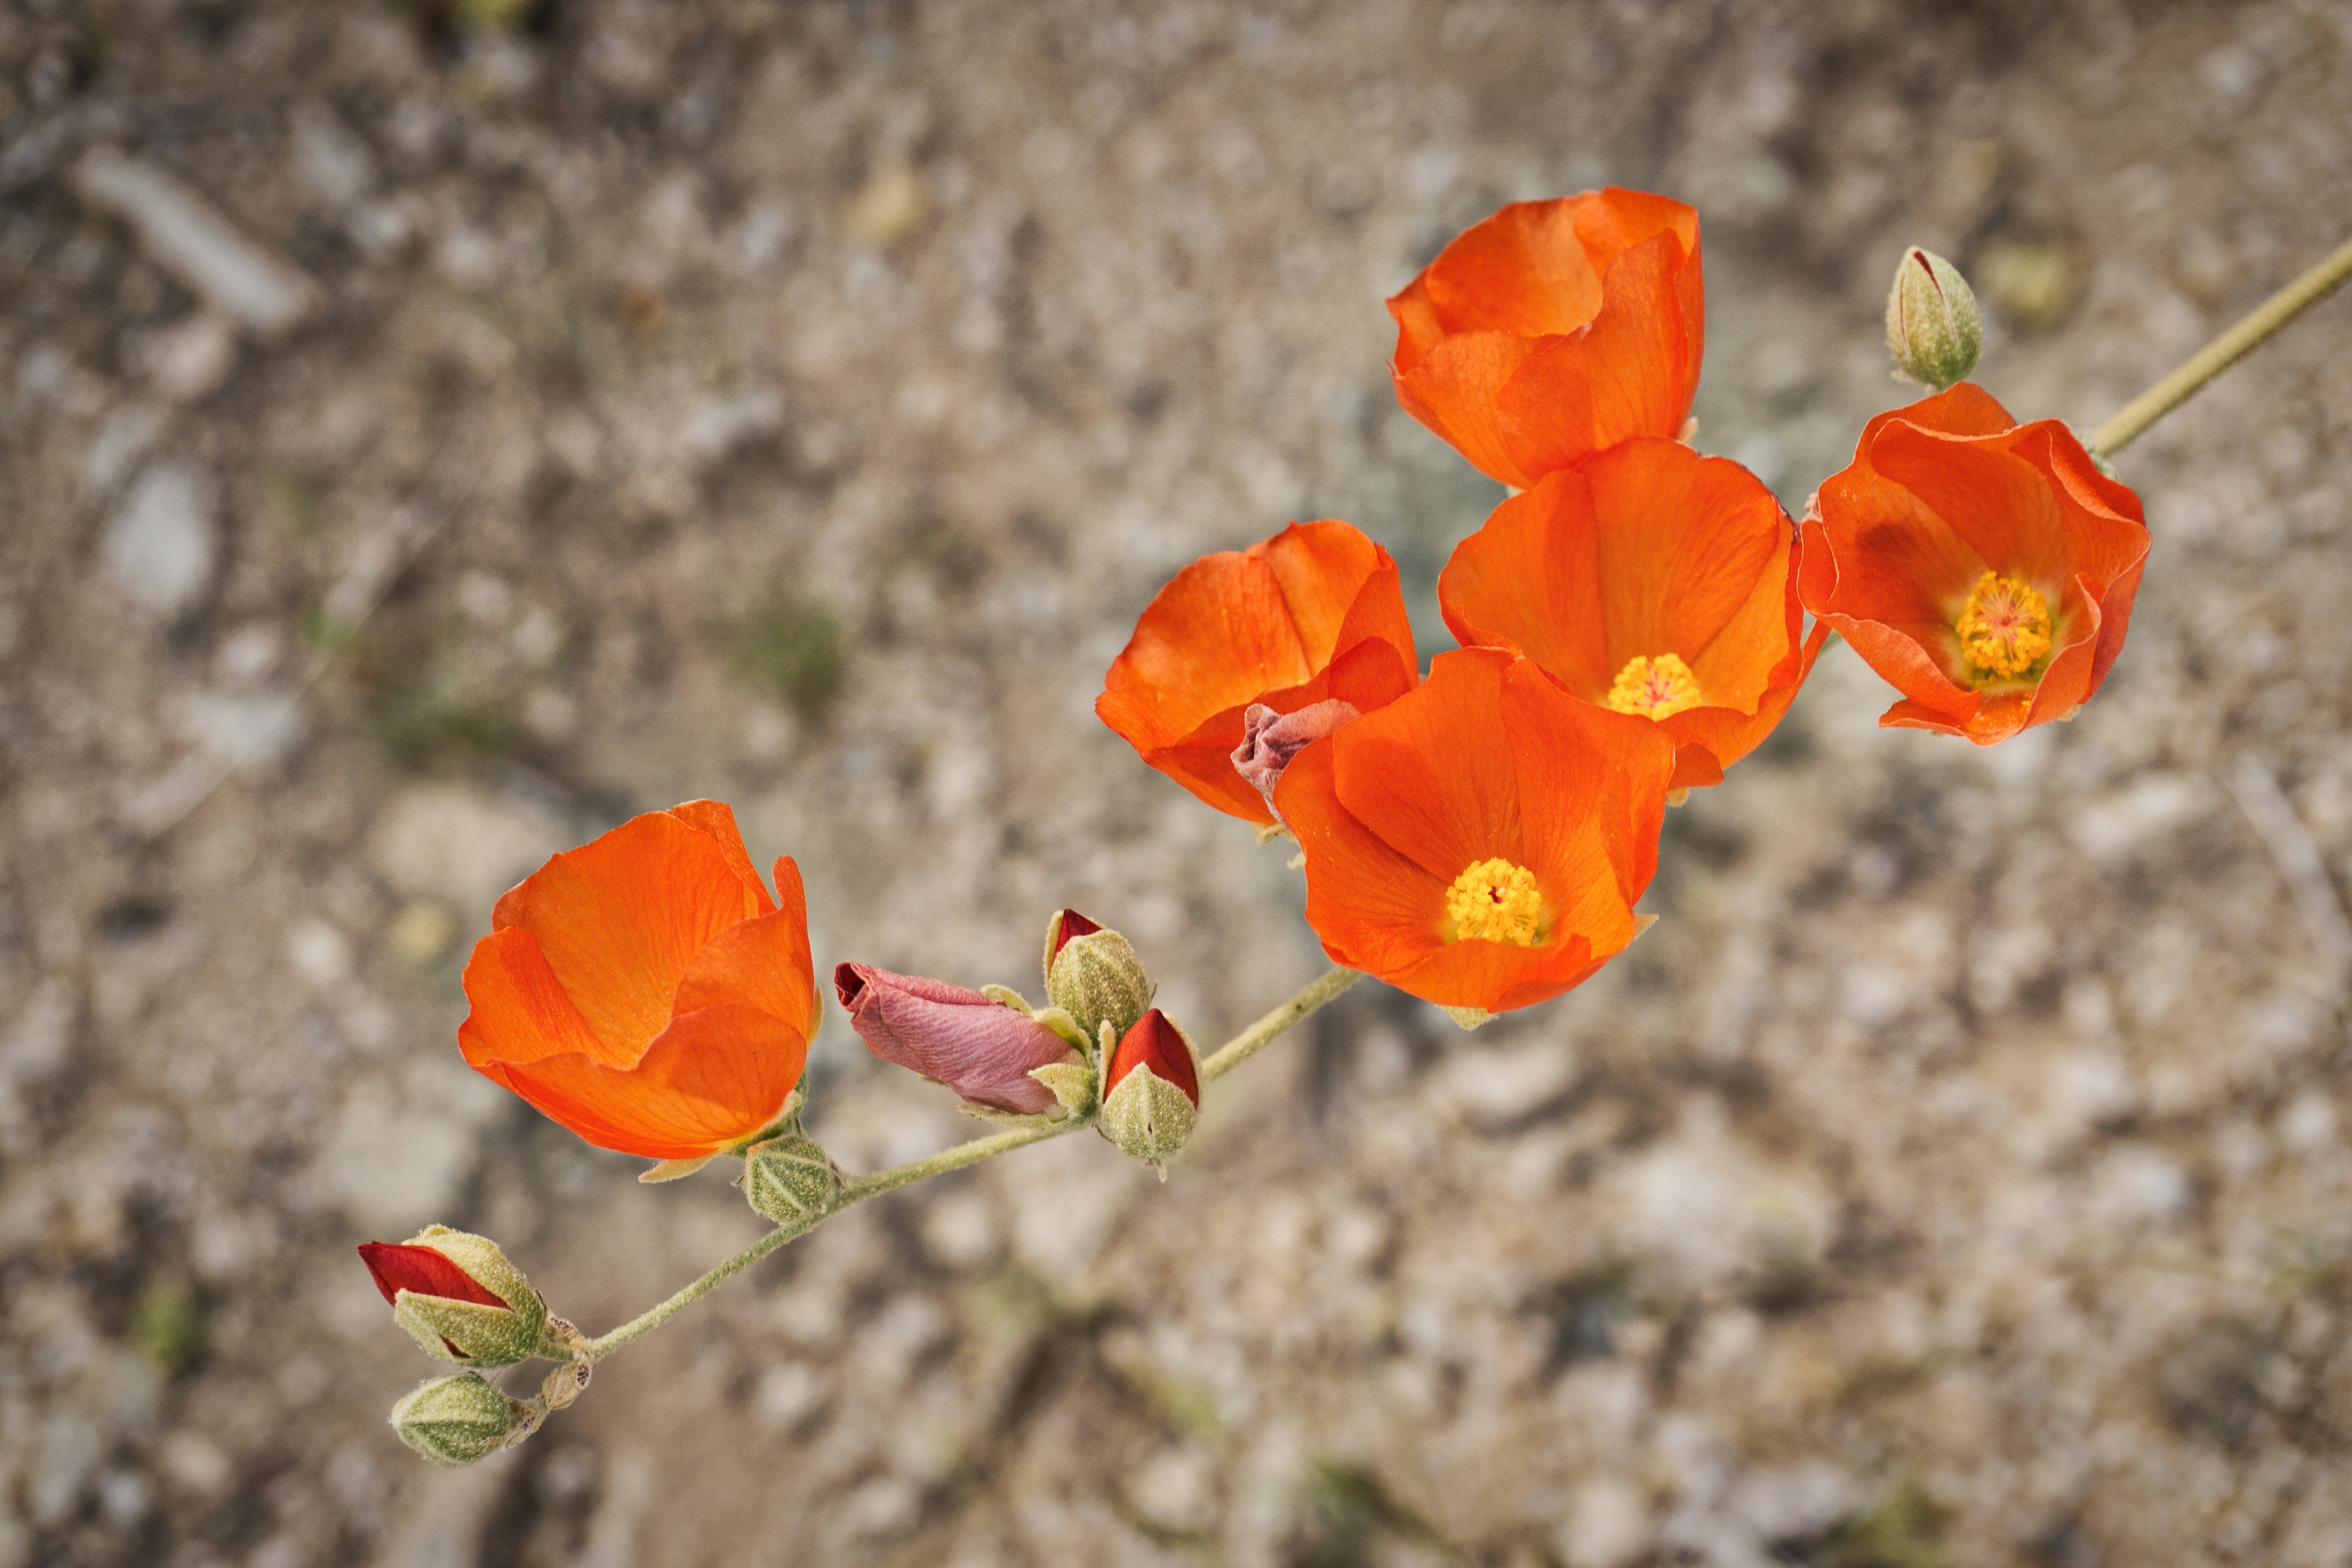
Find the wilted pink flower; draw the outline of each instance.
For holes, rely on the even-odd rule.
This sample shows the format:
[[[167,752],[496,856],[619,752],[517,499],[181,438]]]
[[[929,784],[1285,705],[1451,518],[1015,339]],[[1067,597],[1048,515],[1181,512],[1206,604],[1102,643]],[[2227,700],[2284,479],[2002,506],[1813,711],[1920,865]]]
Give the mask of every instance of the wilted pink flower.
[[[1260,793],[1271,810],[1275,786],[1292,758],[1308,744],[1361,715],[1360,709],[1343,700],[1330,699],[1285,714],[1263,704],[1254,704],[1244,713],[1244,740],[1232,754],[1233,764],[1241,776]]]
[[[1081,1059],[1062,1036],[1021,1012],[976,991],[934,979],[907,976],[861,963],[842,963],[835,972],[835,993],[872,1054],[948,1086],[973,1104],[1017,1114],[1038,1115],[1058,1103],[1053,1091],[1028,1075],[1032,1069]]]

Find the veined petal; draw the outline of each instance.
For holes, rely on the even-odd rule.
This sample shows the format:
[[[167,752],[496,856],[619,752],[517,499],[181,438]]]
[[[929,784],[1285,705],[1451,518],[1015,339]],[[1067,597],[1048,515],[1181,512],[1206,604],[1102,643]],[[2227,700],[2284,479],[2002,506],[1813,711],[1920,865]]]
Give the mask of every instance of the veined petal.
[[[660,812],[634,818],[581,848],[559,854],[500,901],[509,925],[526,929],[536,938],[549,968],[601,1043],[600,1058],[616,1063],[635,1059],[669,1024],[673,999],[691,959],[719,931],[741,921],[755,904],[734,863],[712,834]]]
[[[1468,649],[1438,656],[1428,679],[1398,702],[1352,722],[1330,739],[1336,749],[1336,785],[1340,805],[1385,843],[1446,884],[1472,862],[1494,857],[1523,864],[1517,778],[1504,736],[1500,701],[1501,676],[1512,658],[1497,650]]]
[[[498,1068],[501,1081],[541,1111],[599,1147],[660,1160],[690,1158],[720,1151],[762,1130],[779,1114],[805,1067],[807,1037],[796,1025],[742,1004],[724,1004],[681,1014],[670,1022],[631,1070],[608,1068],[585,1057],[558,1057]]]

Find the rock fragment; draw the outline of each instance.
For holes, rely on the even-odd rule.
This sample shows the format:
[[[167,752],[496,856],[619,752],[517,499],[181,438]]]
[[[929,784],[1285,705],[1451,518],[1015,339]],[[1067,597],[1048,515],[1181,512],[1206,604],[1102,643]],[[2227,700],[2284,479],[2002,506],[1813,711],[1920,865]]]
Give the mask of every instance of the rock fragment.
[[[100,545],[106,572],[135,604],[162,618],[174,618],[194,605],[213,574],[217,550],[215,489],[205,475],[175,462],[158,462],[142,470],[106,525]]]
[[[265,337],[290,330],[318,308],[322,293],[309,277],[246,237],[215,206],[175,177],[147,162],[102,146],[87,152],[71,169],[72,184],[85,201],[124,220],[155,262],[210,306]]]

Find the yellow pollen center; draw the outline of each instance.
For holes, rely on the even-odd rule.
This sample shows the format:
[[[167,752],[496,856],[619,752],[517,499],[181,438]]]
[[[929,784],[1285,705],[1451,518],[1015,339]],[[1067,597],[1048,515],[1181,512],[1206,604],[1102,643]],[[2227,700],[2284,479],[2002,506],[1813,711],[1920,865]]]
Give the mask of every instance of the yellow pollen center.
[[[1454,880],[1445,896],[1450,941],[1478,939],[1531,946],[1539,941],[1543,900],[1532,872],[1498,857],[1471,865]]]
[[[1986,571],[1974,586],[1955,625],[1963,658],[1972,676],[1980,680],[2015,678],[2028,674],[2049,654],[2052,647],[2052,618],[2043,595],[2024,582]]]
[[[1607,705],[1616,711],[1662,720],[1703,703],[1699,684],[1687,665],[1676,655],[1669,652],[1652,657],[1635,656],[1619,671],[1607,698]]]

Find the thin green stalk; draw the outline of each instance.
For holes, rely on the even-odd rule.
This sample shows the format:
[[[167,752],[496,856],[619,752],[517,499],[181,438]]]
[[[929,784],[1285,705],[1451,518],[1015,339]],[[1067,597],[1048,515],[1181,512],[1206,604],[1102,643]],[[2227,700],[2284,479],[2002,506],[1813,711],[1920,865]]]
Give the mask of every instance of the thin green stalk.
[[[2112,458],[2161,417],[2211,381],[2223,370],[2352,278],[2352,240],[2295,279],[2098,427],[2090,439],[2091,449],[2099,456]]]
[[[957,1145],[940,1152],[848,1182],[830,1207],[775,1228],[645,1313],[586,1343],[583,1350],[592,1361],[599,1360],[655,1329],[722,1281],[809,1231],[824,1219],[857,1203],[929,1177],[967,1167],[988,1158],[1092,1125],[1091,1118],[1017,1129]],[[1357,972],[1336,967],[1244,1031],[1201,1064],[1203,1079],[1219,1078],[1361,978]]]
[[[1203,1081],[1213,1081],[1231,1071],[1260,1049],[1362,978],[1360,972],[1336,966],[1289,1000],[1271,1011],[1202,1063],[1201,1075]]]

